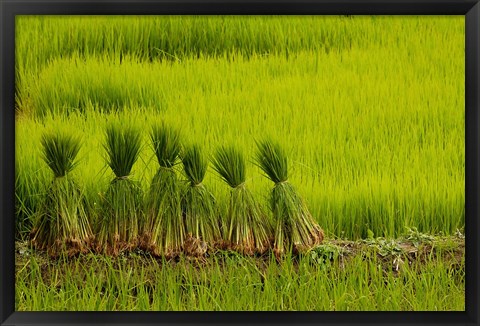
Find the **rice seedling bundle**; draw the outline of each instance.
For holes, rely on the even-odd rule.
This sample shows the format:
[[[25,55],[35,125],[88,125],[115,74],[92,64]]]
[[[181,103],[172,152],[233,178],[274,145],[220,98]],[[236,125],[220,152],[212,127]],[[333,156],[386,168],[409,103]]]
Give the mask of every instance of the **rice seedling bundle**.
[[[252,194],[245,185],[246,179],[246,167],[244,158],[240,152],[233,147],[221,147],[217,151],[215,156],[212,161],[214,169],[220,176],[231,188],[230,198],[227,215],[227,224],[224,230],[224,236],[232,249],[247,255],[260,254],[268,250],[270,242],[270,225],[266,214],[261,207],[255,200]]]
[[[36,248],[47,251],[50,256],[57,256],[64,254],[71,256],[83,252],[87,252],[93,238],[93,235],[84,206],[84,198],[81,190],[69,174],[76,165],[75,159],[80,149],[80,139],[67,134],[58,133],[56,134],[44,134],[41,140],[43,148],[43,158],[54,174],[54,178],[47,190],[40,209],[39,214],[31,234],[33,244]]]
[[[131,171],[133,166],[138,159],[141,147],[141,135],[137,129],[117,121],[107,126],[106,132],[106,141],[104,145],[107,163],[115,175],[115,177],[111,182],[104,196],[103,201],[102,213],[100,217],[97,250],[105,252],[109,254],[116,255],[125,250],[131,249],[137,244],[139,232],[139,222],[142,212],[142,194],[141,189],[138,183],[130,178]]]
[[[152,180],[147,200],[147,211],[144,224],[144,237],[142,246],[151,251],[155,254],[170,257],[177,255],[181,250],[185,239],[185,226],[183,220],[181,208],[181,199],[180,182],[177,177],[174,167],[181,149],[180,134],[177,130],[173,129],[162,123],[157,125],[153,126],[150,136],[152,142],[155,155],[159,164],[159,168]]]
[[[288,181],[288,167],[287,158],[281,147],[277,144],[269,140],[258,143],[258,150],[256,154],[256,160],[258,165],[263,171],[275,184],[270,196],[270,207],[273,213],[275,228],[274,252],[277,257],[281,256],[286,250],[292,250],[295,252],[303,252],[319,244],[323,241],[323,231],[311,215],[305,202],[300,196],[294,187]]]
[[[215,204],[215,199],[213,195],[206,187],[203,182],[208,166],[208,160],[201,150],[198,145],[193,145],[185,149],[182,159],[185,174],[188,180],[188,184],[184,191],[182,198],[182,209],[184,216],[187,235],[187,240],[184,246],[184,250],[187,254],[196,256],[201,255],[206,252],[207,244],[213,245],[221,240],[221,233],[217,210]]]

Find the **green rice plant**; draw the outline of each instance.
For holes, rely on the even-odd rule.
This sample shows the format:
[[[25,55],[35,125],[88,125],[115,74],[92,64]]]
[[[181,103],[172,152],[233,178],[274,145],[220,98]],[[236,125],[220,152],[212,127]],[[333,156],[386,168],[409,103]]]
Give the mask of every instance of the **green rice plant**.
[[[220,175],[221,179],[231,187],[230,198],[227,215],[227,225],[224,231],[224,235],[231,249],[238,251],[247,255],[252,255],[256,253],[262,254],[269,249],[270,243],[271,231],[268,217],[246,186],[246,167],[244,158],[241,153],[235,147],[219,147],[212,161],[214,170]]]
[[[164,123],[153,125],[150,135],[150,138],[153,145],[153,149],[159,165],[158,169],[152,180],[146,204],[147,208],[143,229],[143,247],[157,255],[163,255],[167,257],[171,257],[176,255],[181,251],[185,238],[185,227],[182,215],[181,206],[181,197],[180,182],[177,177],[174,167],[181,149],[180,134],[177,130],[168,126]]]
[[[186,186],[182,196],[182,210],[184,215],[186,231],[188,235],[188,242],[185,243],[184,250],[187,254],[196,255],[202,253],[202,241],[212,245],[221,240],[221,233],[217,210],[214,196],[203,183],[204,178],[208,167],[208,160],[198,145],[192,145],[185,149],[181,156],[185,174],[188,180],[188,185]]]
[[[39,187],[30,186],[38,182],[38,175],[29,169],[24,165],[21,170],[17,161],[16,164],[15,189],[15,240],[26,240],[33,227],[33,218],[38,208],[38,195],[32,192],[37,191]]]
[[[219,140],[236,144],[246,157],[253,157],[255,149],[253,138],[268,135],[274,139],[282,139],[282,145],[296,157],[295,172],[289,179],[301,192],[313,217],[321,216],[321,227],[331,234],[353,239],[365,238],[369,228],[378,236],[397,237],[403,234],[405,226],[416,227],[420,232],[453,234],[465,222],[465,162],[464,139],[464,17],[365,17],[235,17],[236,34],[222,17],[208,17],[213,56],[197,55],[201,48],[188,46],[184,41],[195,41],[200,34],[177,38],[172,34],[160,35],[174,20],[179,33],[186,36],[189,32],[184,25],[202,32],[206,29],[201,17],[152,17],[151,21],[135,18],[90,17],[91,24],[85,24],[85,17],[19,17],[18,69],[19,73],[18,106],[16,113],[16,157],[19,167],[19,181],[25,181],[25,187],[18,187],[18,196],[25,218],[34,207],[44,186],[37,182],[30,182],[28,174],[42,169],[31,158],[37,156],[30,143],[39,140],[44,127],[61,118],[69,128],[85,131],[82,160],[86,162],[74,170],[81,178],[88,198],[93,204],[107,181],[99,180],[97,172],[104,163],[99,151],[91,150],[104,136],[103,121],[115,113],[108,106],[123,108],[115,114],[131,117],[141,111],[147,123],[159,115],[173,125],[182,125],[209,152]],[[265,28],[272,30],[272,44],[281,51],[265,48],[249,56],[257,36],[265,37]],[[140,160],[136,177],[151,181],[157,169],[154,161]],[[229,194],[220,180],[207,173],[206,182],[219,199]],[[145,60],[150,54],[159,53],[156,48],[176,56],[182,61]],[[270,181],[262,177],[248,186],[254,194],[265,193]],[[232,57],[216,47],[223,32],[228,32],[224,39],[234,52]],[[348,51],[333,50],[340,39],[346,42]],[[167,48],[173,39],[183,53]],[[37,120],[37,110],[51,112]],[[336,37],[326,43],[318,34]],[[41,37],[56,34],[54,42]],[[385,99],[389,99],[390,110],[385,111]],[[293,45],[291,33],[299,36]],[[289,47],[289,58],[282,54]],[[329,43],[331,52],[323,51]],[[79,43],[87,51],[79,51]],[[145,159],[151,153],[144,151]]]
[[[52,256],[58,256],[65,253],[70,256],[87,251],[93,239],[93,235],[84,206],[84,198],[80,188],[69,174],[77,164],[75,160],[80,148],[80,139],[65,133],[43,134],[41,141],[43,152],[43,159],[53,172],[54,178],[47,190],[39,211],[38,217],[35,222],[35,226],[31,233],[33,245],[38,249],[45,250]]]
[[[374,27],[369,18],[353,20],[351,28],[346,28],[344,20],[340,17],[324,17],[320,16],[300,17],[258,17],[212,16],[159,16],[127,17],[101,16],[89,17],[21,16],[16,22],[18,33],[16,60],[16,74],[22,101],[28,94],[29,88],[24,86],[24,82],[40,71],[60,54],[66,57],[76,54],[83,58],[94,55],[105,56],[117,60],[126,56],[134,56],[145,62],[161,60],[179,62],[186,57],[210,56],[240,53],[248,58],[256,54],[285,53],[293,54],[304,49],[319,51],[330,48],[340,50],[361,42],[357,34],[366,29],[375,33]],[[302,32],[302,37],[290,38],[289,31]],[[125,98],[125,93],[120,93],[119,103]],[[97,89],[98,98],[102,95]],[[47,40],[43,35],[50,35]]]
[[[294,187],[288,181],[288,163],[286,154],[278,144],[268,140],[257,143],[258,149],[256,156],[256,162],[268,178],[272,180],[275,184],[270,196],[270,207],[273,213],[275,224],[275,229],[274,252],[277,257],[281,256],[287,250],[293,250],[297,252],[303,252],[321,243],[324,236],[323,231],[313,218],[305,202],[300,196]]]
[[[115,121],[107,126],[106,131],[106,141],[104,145],[107,163],[115,175],[115,177],[109,185],[103,199],[101,217],[100,215],[97,249],[99,251],[114,255],[118,254],[122,251],[133,248],[137,244],[139,232],[139,221],[141,218],[142,191],[138,183],[130,178],[132,168],[139,156],[141,148],[141,135],[138,129],[132,126],[127,125],[119,121]]]
[[[277,263],[274,257],[248,257],[230,252],[220,251],[208,258],[199,266],[197,260],[180,258],[176,263],[139,255],[130,255],[126,257],[113,257],[90,254],[81,256],[76,259],[51,261],[34,252],[28,256],[17,255],[15,293],[16,311],[55,310],[86,310],[109,311],[114,310],[137,311],[182,311],[187,310],[214,311],[278,311],[293,310],[298,311],[381,310],[386,311],[465,310],[465,252],[457,245],[458,260],[455,264],[435,257],[413,260],[397,272],[391,269],[375,251],[367,248],[350,251],[350,246],[345,253],[339,245],[325,243],[298,259],[289,255]]]

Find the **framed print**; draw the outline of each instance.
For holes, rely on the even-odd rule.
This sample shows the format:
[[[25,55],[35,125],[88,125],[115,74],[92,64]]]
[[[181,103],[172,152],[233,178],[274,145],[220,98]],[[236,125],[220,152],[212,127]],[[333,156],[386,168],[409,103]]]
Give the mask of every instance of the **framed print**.
[[[2,1],[2,31],[1,202],[1,325],[52,324],[306,324],[369,323],[478,325],[478,315],[479,55],[479,5],[477,1],[369,2],[338,1],[268,2],[172,1],[89,1]]]

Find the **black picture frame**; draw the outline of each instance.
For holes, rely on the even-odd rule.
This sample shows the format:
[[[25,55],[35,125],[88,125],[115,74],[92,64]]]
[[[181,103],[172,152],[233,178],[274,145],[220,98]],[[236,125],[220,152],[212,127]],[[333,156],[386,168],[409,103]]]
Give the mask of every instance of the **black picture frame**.
[[[479,97],[480,91],[479,75],[480,51],[480,5],[477,0],[393,0],[299,0],[139,0],[69,1],[55,0],[0,0],[1,24],[1,74],[0,161],[0,177],[1,183],[0,210],[0,321],[1,325],[82,324],[94,325],[121,324],[185,324],[247,324],[251,325],[298,324],[316,324],[331,325],[335,324],[456,325],[479,325],[479,294],[478,290],[479,266],[479,191],[480,133]],[[465,227],[466,243],[466,278],[465,282],[466,312],[269,312],[155,312],[15,312],[14,301],[15,276],[14,271],[14,155],[15,133],[14,129],[15,77],[14,59],[15,55],[15,15],[51,15],[146,14],[310,14],[326,15],[335,14],[402,15],[465,15],[466,28],[465,55],[465,123],[466,223]]]

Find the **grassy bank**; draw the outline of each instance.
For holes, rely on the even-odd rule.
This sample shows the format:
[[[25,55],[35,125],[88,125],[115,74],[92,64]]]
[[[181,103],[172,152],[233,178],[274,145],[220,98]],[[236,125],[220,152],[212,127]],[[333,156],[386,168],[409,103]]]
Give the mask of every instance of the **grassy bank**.
[[[437,237],[430,241],[416,237],[409,240],[405,238],[395,240],[379,239],[355,242],[339,240],[327,240],[323,245],[299,258],[287,257],[278,263],[273,256],[247,257],[230,252],[219,251],[202,260],[188,258],[183,256],[176,260],[155,259],[140,252],[114,258],[90,254],[81,256],[76,259],[52,261],[40,253],[31,251],[22,244],[17,244],[17,268],[16,299],[17,310],[31,310],[158,311],[206,310],[211,311],[282,311],[286,310],[303,311],[353,311],[357,310],[386,311],[455,311],[464,310],[464,241],[457,237]]]

